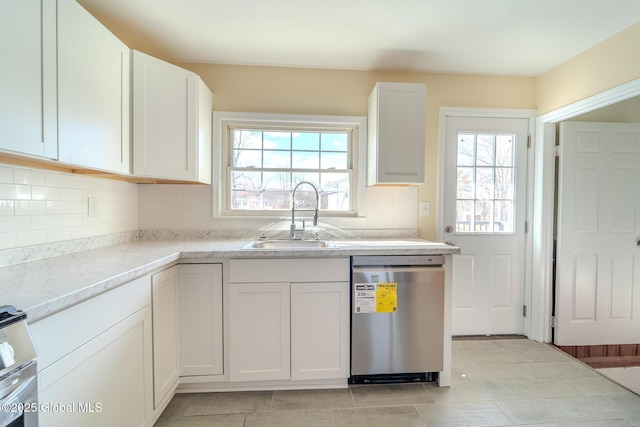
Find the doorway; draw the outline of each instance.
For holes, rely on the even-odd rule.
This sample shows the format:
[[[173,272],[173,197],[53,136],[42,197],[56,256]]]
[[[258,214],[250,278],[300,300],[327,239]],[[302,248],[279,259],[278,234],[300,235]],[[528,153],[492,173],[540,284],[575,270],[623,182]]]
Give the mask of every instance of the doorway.
[[[442,239],[461,247],[461,254],[453,256],[452,335],[511,335],[524,333],[524,308],[526,229],[527,214],[528,142],[533,118],[530,111],[492,111],[441,109],[441,129],[445,130],[441,143],[441,212],[438,231]]]
[[[640,95],[640,78],[602,93],[540,116],[536,120],[536,136],[533,155],[534,171],[533,192],[531,196],[532,209],[531,224],[532,233],[530,237],[532,250],[528,261],[531,274],[529,278],[531,285],[531,312],[529,337],[537,341],[552,342],[552,324],[554,320],[552,316],[553,294],[552,282],[553,276],[553,257],[555,217],[554,212],[555,183],[556,175],[555,171],[556,131],[557,124],[589,112],[621,102]]]

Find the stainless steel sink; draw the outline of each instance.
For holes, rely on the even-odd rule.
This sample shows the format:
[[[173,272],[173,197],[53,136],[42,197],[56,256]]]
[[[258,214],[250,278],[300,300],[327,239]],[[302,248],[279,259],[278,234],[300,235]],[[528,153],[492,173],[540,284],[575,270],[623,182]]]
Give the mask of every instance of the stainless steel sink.
[[[283,239],[281,240],[259,240],[252,242],[242,249],[314,249],[332,247],[328,241],[320,240],[297,240]]]

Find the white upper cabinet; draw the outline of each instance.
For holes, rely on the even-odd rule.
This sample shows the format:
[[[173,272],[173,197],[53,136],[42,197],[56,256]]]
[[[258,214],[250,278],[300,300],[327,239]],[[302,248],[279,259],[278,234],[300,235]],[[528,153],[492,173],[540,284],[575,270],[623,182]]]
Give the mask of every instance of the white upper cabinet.
[[[133,174],[142,177],[207,183],[211,184],[211,131],[212,93],[196,74],[138,51],[133,52]]]
[[[0,55],[2,62],[0,69],[0,150],[52,159],[57,159],[56,52],[56,17],[55,2],[36,0],[3,0],[0,4]]]
[[[123,174],[130,173],[130,110],[129,106],[130,88],[130,49],[74,0],[58,0],[58,91],[59,135],[59,160],[63,163]]]
[[[409,83],[384,83],[377,83],[369,97],[368,110],[368,185],[385,184],[420,184],[424,182],[426,93],[426,85]]]

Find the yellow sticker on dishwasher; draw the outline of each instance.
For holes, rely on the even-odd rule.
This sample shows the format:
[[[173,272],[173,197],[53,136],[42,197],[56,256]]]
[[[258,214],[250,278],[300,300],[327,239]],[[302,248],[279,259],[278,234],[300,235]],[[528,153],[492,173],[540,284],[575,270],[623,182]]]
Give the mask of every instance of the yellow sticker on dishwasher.
[[[376,290],[376,312],[381,313],[388,313],[397,311],[397,283],[387,282],[389,283],[377,283]]]

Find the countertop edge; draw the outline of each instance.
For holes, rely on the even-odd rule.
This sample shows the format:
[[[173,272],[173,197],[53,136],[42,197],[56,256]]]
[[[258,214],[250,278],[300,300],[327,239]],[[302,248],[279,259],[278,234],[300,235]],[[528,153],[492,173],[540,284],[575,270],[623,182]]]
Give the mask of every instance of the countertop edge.
[[[2,304],[12,304],[26,312],[29,322],[36,322],[51,315],[169,265],[183,261],[202,259],[260,258],[315,257],[348,257],[354,255],[444,255],[460,253],[460,249],[442,244],[413,239],[402,246],[385,246],[385,240],[374,246],[357,246],[357,242],[349,242],[346,246],[315,249],[242,249],[248,244],[248,240],[231,241],[139,241],[124,243],[7,267],[0,268],[0,291],[3,295]],[[69,264],[76,264],[72,269]]]

